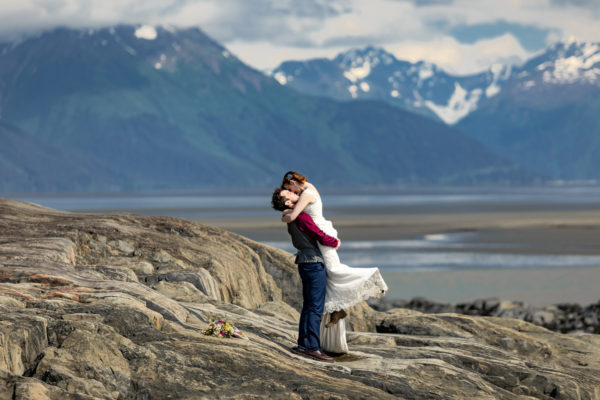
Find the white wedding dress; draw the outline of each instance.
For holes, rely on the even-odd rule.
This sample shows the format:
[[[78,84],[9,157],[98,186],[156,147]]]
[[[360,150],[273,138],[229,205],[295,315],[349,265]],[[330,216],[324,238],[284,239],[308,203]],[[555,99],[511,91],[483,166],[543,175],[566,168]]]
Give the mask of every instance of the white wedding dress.
[[[370,297],[380,297],[384,295],[388,288],[377,268],[353,268],[341,263],[336,249],[318,244],[324,260],[327,272],[327,286],[324,311],[320,329],[321,337],[321,348],[326,351],[336,353],[348,353],[346,338],[345,322],[342,318],[338,323],[329,328],[325,326],[329,319],[329,314],[335,311],[348,308]],[[310,188],[303,191],[310,194],[317,200],[305,207],[304,211],[311,216],[317,226],[329,236],[337,237],[337,232],[333,227],[332,223],[324,218],[322,211],[322,202],[319,195]]]

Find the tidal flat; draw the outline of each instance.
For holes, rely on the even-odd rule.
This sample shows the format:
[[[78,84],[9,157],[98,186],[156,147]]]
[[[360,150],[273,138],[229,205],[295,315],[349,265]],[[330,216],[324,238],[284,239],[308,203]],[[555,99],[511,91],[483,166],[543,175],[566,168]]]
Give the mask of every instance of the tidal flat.
[[[392,257],[381,270],[390,288],[388,296],[395,299],[409,299],[413,297],[425,297],[436,301],[453,303],[492,297],[523,302],[536,306],[563,303],[589,304],[600,300],[600,291],[597,284],[600,280],[600,209],[562,206],[554,209],[525,209],[518,207],[421,213],[399,212],[394,213],[339,215],[332,218],[342,241],[340,253],[342,261],[352,266],[379,266],[383,257]],[[271,217],[203,219],[204,223],[218,226],[264,243],[284,244],[288,239],[286,229],[276,216]],[[372,250],[367,246],[344,253],[345,242],[360,247],[360,243],[372,243],[398,240],[399,248],[392,252],[389,248]],[[444,246],[438,239],[436,246],[427,246],[424,239],[459,234],[461,243]],[[372,251],[380,252],[379,256],[371,258],[375,264],[365,265],[370,259],[356,255]],[[353,258],[361,265],[352,264]]]
[[[322,188],[325,216],[333,221],[342,241],[340,252],[342,262],[354,267],[380,267],[390,289],[388,297],[398,299],[407,299],[418,296],[441,302],[459,302],[492,297],[523,302],[539,306],[564,302],[591,303],[600,299],[600,291],[594,286],[600,279],[600,186],[549,186],[543,187],[405,187]],[[28,195],[11,197],[66,211],[101,213],[116,213],[127,212],[141,215],[179,217],[226,229],[261,243],[293,253],[285,227],[279,220],[279,214],[269,207],[271,188],[255,189],[242,193],[232,188],[223,192],[141,193]]]

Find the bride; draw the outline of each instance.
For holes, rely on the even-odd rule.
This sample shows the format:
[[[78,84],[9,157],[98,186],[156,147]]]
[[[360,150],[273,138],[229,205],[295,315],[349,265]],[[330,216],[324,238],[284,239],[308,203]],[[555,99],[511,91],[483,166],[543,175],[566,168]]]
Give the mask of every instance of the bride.
[[[325,314],[322,319],[321,328],[321,346],[324,350],[335,353],[347,353],[348,349],[345,338],[345,325],[343,320],[338,321],[346,316],[345,309],[371,297],[382,297],[387,290],[387,286],[377,268],[353,268],[341,263],[335,248],[319,245],[327,271],[327,286],[324,310]],[[295,171],[289,171],[283,177],[281,196],[296,204],[293,208],[285,211],[281,221],[288,223],[292,221],[302,212],[309,214],[320,229],[327,234],[337,238],[337,232],[330,221],[324,218],[322,210],[322,203],[320,195],[316,188],[309,182],[306,177]]]

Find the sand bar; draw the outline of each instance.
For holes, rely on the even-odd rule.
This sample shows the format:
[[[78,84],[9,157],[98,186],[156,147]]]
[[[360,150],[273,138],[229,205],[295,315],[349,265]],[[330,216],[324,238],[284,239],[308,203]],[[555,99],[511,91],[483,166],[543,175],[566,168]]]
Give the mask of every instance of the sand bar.
[[[414,238],[433,233],[463,231],[476,231],[479,245],[487,242],[519,244],[518,249],[510,251],[549,254],[600,254],[600,210],[563,210],[557,211],[509,210],[503,211],[417,214],[404,213],[368,215],[361,214],[336,216],[331,218],[342,240],[389,240]],[[282,241],[289,240],[284,224],[280,222],[276,214],[271,217],[201,219],[202,223],[221,227],[258,241]]]
[[[370,240],[410,239],[433,233],[463,231],[475,232],[472,242],[474,251],[486,251],[485,244],[490,242],[490,252],[502,251],[525,254],[563,254],[600,255],[600,209],[564,209],[557,210],[513,209],[417,213],[411,212],[341,215],[332,218],[342,240]],[[571,268],[464,270],[430,271],[406,271],[382,270],[383,275],[390,288],[388,296],[393,299],[408,299],[419,296],[442,302],[457,303],[483,298],[495,297],[506,300],[521,301],[536,306],[563,303],[591,304],[600,300],[600,265],[596,268]],[[203,220],[203,223],[220,226],[258,241],[289,241],[285,228],[275,215],[271,217]],[[498,248],[499,243],[507,243],[506,249]],[[470,251],[468,247],[461,251]]]

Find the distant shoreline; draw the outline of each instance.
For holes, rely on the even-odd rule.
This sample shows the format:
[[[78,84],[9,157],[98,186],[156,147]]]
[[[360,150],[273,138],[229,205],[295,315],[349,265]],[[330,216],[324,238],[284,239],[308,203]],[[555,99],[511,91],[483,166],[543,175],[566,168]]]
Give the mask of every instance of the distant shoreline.
[[[471,248],[461,248],[461,251],[554,255],[600,255],[600,209],[581,210],[565,207],[558,211],[512,209],[454,213],[398,214],[336,216],[332,218],[344,245],[344,240],[385,240],[418,238],[428,234],[463,231],[477,232]],[[434,271],[406,271],[382,269],[382,273],[390,288],[387,297],[392,300],[422,297],[438,302],[459,303],[481,298],[495,297],[512,301],[522,301],[532,306],[541,307],[559,303],[590,304],[600,300],[600,264],[599,267],[503,269],[465,269]],[[218,226],[261,242],[290,240],[284,227],[275,214],[272,218],[247,218],[204,220],[200,222]],[[493,248],[486,249],[486,243],[494,244]],[[497,244],[507,244],[504,249]]]
[[[430,314],[455,313],[476,316],[483,316],[520,319],[557,332],[566,333],[582,332],[600,334],[600,300],[590,304],[562,303],[540,307],[518,302],[503,300],[495,298],[485,298],[455,304],[435,302],[425,298],[419,297],[413,299],[395,301],[387,299],[372,299],[368,302],[371,307],[380,312],[387,312],[395,308],[404,308]]]
[[[574,303],[582,305],[592,304],[600,300],[600,290],[597,285],[600,280],[600,266],[598,267],[514,269],[426,271],[381,271],[390,289],[386,297],[390,301],[423,297],[435,302],[455,304],[473,301],[477,299],[494,297],[502,300],[525,303],[535,307],[543,307],[563,303]]]
[[[344,204],[339,196],[325,203],[325,215],[334,222],[344,246],[345,241],[409,240],[421,238],[425,235],[456,232],[473,232],[472,239],[459,251],[515,254],[568,255],[600,255],[600,199],[586,191],[562,192],[563,198],[543,197],[532,200],[528,197],[535,188],[527,189],[523,200],[516,188],[509,188],[512,197],[510,201],[487,194],[485,200],[480,202],[464,202],[461,194],[448,189],[449,201],[439,200],[437,192],[408,199],[411,193],[404,193],[400,198],[371,196],[353,198],[351,204]],[[542,306],[563,302],[592,303],[600,299],[600,291],[597,287],[600,277],[600,265],[596,268],[575,268],[515,269],[432,271],[382,271],[391,289],[388,296],[393,299],[424,297],[437,301],[459,302],[484,297],[495,297]],[[146,198],[142,196],[126,202],[118,201],[119,212],[130,212],[145,215],[176,215],[176,209],[185,214],[221,207],[233,212],[236,216],[187,218],[207,225],[220,227],[259,242],[289,241],[289,236],[277,212],[269,209],[268,198],[251,197],[252,204],[247,204],[247,198],[237,196],[220,198],[224,203],[204,202],[204,198],[176,198],[173,204],[169,205],[156,198]],[[105,206],[113,203],[100,199],[95,205]],[[481,189],[472,188],[471,194]],[[201,215],[216,215],[210,212]],[[441,188],[430,188],[432,192]],[[76,202],[78,198],[68,199]]]
[[[477,231],[481,245],[485,245],[486,241],[497,243],[520,243],[520,248],[516,251],[545,254],[589,254],[600,255],[600,207],[584,210],[564,208],[556,211],[511,209],[469,212],[405,213],[401,210],[397,213],[339,215],[330,217],[339,233],[343,245],[343,240],[389,240],[414,238],[429,234],[463,231]],[[220,227],[258,241],[284,241],[289,239],[284,224],[280,222],[278,214],[274,212],[273,217],[202,218],[196,221],[209,225]]]

